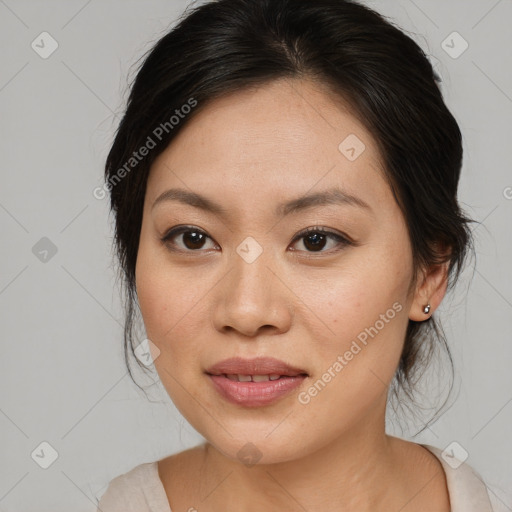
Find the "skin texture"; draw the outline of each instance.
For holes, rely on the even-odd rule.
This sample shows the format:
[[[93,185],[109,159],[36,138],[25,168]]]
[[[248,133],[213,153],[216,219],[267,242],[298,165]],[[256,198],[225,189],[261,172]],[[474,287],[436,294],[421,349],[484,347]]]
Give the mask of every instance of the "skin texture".
[[[408,293],[413,275],[411,248],[404,218],[384,177],[376,142],[344,104],[320,84],[307,80],[277,80],[254,90],[243,90],[214,101],[197,113],[153,164],[148,180],[136,271],[137,294],[148,337],[160,352],[154,363],[165,389],[181,413],[207,441],[205,445],[159,461],[159,472],[173,510],[299,510],[396,511],[449,510],[444,472],[437,459],[424,448],[385,434],[386,395],[400,358],[408,320],[425,321],[424,306],[430,301],[432,315],[446,292],[446,267],[426,269],[413,291]],[[272,356],[305,370],[309,375],[299,389],[265,407],[249,408],[229,403],[216,392],[204,372],[211,364],[232,356]],[[364,200],[372,210],[346,205],[322,205],[281,218],[273,212],[279,203],[336,186]],[[394,314],[347,364],[307,403],[301,403],[297,396],[311,387],[349,348],[358,335],[394,307]],[[171,187],[199,193],[225,208],[223,217],[175,201],[161,202],[152,209],[155,198]],[[353,245],[342,245],[330,236],[317,251],[298,232],[318,225],[355,241]],[[166,243],[160,239],[177,225],[189,225],[206,233],[205,244],[187,245],[181,233]],[[365,145],[364,151],[352,162],[337,147],[349,134],[355,134]],[[254,262],[248,264],[235,250],[250,235],[264,250]],[[236,453],[249,442],[256,446],[261,456],[255,465],[245,466]]]

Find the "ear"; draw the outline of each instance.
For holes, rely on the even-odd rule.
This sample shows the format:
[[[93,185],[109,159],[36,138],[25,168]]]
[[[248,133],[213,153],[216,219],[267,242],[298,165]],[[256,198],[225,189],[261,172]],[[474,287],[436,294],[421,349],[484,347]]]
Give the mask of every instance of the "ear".
[[[426,271],[424,270],[416,288],[409,312],[409,319],[415,321],[423,321],[428,319],[439,306],[447,290],[448,278],[448,272],[449,262],[429,267]],[[424,309],[427,304],[430,304],[430,309],[428,313],[424,313]]]

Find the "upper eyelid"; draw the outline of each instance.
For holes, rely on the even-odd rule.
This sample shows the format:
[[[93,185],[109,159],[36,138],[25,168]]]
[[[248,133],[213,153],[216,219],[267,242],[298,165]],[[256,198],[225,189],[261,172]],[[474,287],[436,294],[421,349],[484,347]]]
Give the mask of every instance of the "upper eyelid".
[[[180,234],[187,231],[197,231],[213,239],[206,231],[198,227],[191,225],[183,225],[174,227],[166,231],[162,238],[168,237],[171,233],[175,235]],[[315,225],[303,229],[298,232],[295,238],[303,236],[309,232],[323,231],[328,234],[336,235],[341,236],[348,238],[347,236],[340,232],[331,229],[321,225]]]

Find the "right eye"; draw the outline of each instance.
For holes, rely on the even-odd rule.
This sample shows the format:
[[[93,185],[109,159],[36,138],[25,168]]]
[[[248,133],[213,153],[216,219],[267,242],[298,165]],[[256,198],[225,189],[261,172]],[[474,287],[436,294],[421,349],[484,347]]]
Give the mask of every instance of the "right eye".
[[[205,232],[193,226],[180,226],[173,228],[164,235],[161,240],[170,250],[186,252],[198,252],[198,250],[203,249],[206,240],[208,239],[212,240]],[[181,235],[181,247],[174,239],[180,240]],[[218,246],[214,246],[216,249]]]

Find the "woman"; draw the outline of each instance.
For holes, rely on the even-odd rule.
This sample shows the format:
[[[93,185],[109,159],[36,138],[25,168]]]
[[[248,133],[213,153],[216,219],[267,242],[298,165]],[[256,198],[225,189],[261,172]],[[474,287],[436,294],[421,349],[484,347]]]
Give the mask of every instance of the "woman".
[[[115,216],[115,242],[127,290],[126,346],[136,353],[149,349],[160,379],[179,411],[206,440],[204,444],[155,462],[142,464],[113,480],[98,504],[102,512],[132,511],[300,510],[482,512],[491,511],[488,493],[480,477],[463,460],[460,444],[442,448],[414,443],[386,434],[385,421],[388,396],[412,396],[417,378],[431,363],[436,345],[447,346],[433,315],[459,275],[472,242],[468,222],[456,200],[462,160],[461,132],[442,98],[432,66],[415,42],[372,10],[347,0],[218,0],[196,7],[150,51],[134,82],[124,116],[106,162],[106,182]],[[133,315],[139,305],[147,335],[144,347],[133,337]]]

